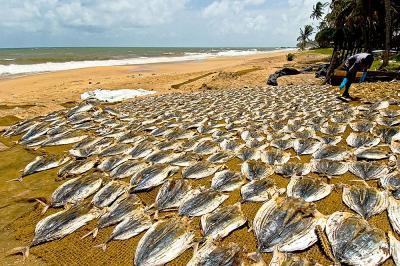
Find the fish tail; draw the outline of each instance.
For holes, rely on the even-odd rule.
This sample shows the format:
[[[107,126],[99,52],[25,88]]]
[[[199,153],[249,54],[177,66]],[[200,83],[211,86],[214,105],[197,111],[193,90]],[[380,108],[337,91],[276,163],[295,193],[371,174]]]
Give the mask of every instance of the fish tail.
[[[23,177],[21,175],[20,177],[8,180],[5,182],[12,182],[17,181],[22,182],[23,181]]]
[[[250,260],[254,262],[258,265],[267,265],[263,259],[260,253],[258,252],[251,252],[253,253],[248,253],[247,256]]]
[[[24,261],[29,255],[30,246],[29,248],[29,246],[26,246],[22,247],[18,247],[14,248],[8,252],[7,256],[13,255],[20,254],[24,255],[23,256]]]
[[[93,235],[93,238],[96,238],[98,232],[98,228],[97,227],[95,228],[80,238],[83,239],[91,235]]]
[[[102,243],[104,244],[100,244],[93,247],[97,248],[101,248],[105,253],[107,247],[106,243]]]

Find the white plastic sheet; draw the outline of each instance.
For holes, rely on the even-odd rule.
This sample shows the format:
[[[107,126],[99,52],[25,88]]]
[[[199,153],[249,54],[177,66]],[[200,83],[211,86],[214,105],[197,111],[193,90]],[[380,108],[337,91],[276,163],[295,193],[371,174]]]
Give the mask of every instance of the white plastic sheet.
[[[81,99],[85,100],[89,98],[107,102],[117,102],[132,98],[139,96],[147,95],[157,93],[154,91],[150,91],[142,89],[130,89],[110,90],[97,89],[93,91],[84,92],[86,93],[81,94]]]

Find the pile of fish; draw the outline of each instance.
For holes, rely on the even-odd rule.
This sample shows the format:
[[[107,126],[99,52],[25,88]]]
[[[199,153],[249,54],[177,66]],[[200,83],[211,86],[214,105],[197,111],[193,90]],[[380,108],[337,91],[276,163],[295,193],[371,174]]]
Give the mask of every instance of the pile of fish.
[[[361,265],[379,265],[392,256],[396,264],[400,265],[400,244],[398,239],[400,231],[400,109],[397,102],[381,100],[373,103],[350,105],[337,100],[335,93],[327,86],[285,86],[273,88],[250,88],[152,96],[110,106],[87,100],[75,107],[21,122],[6,129],[3,135],[18,138],[18,144],[35,150],[57,145],[70,145],[67,153],[61,155],[41,154],[28,164],[17,179],[22,182],[32,174],[57,167],[59,186],[44,204],[43,214],[49,208],[60,208],[58,212],[45,217],[37,223],[32,242],[29,247],[17,249],[27,255],[30,247],[60,239],[86,225],[89,221],[96,220],[96,226],[87,236],[96,236],[98,231],[110,226],[114,228],[107,241],[99,246],[105,251],[110,241],[123,241],[141,234],[134,258],[134,265],[162,265],[174,259],[193,246],[193,256],[187,265],[263,265],[261,253],[274,252],[270,265],[321,265],[293,252],[305,250],[318,242],[323,248],[326,257],[336,264]],[[350,210],[328,213],[318,210],[316,203],[329,196],[333,191],[341,191],[343,202]],[[251,250],[237,243],[227,243],[222,240],[236,230],[247,226],[256,241],[258,250]],[[394,232],[386,232],[370,224],[367,220],[386,211]],[[259,207],[253,220],[246,216],[241,208],[250,202],[259,202]],[[154,202],[145,204],[141,197],[150,190],[156,190]],[[277,175],[288,179],[288,187],[280,187],[276,181]],[[234,205],[226,203],[236,190],[241,196]],[[351,175],[353,180],[341,182],[343,175]],[[206,186],[202,180],[209,180]]]

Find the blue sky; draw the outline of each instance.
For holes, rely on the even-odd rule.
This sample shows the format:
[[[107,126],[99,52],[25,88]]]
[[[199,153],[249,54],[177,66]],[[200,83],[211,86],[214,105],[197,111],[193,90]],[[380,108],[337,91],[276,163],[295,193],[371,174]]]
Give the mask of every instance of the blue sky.
[[[318,1],[312,0],[0,0],[0,47],[73,46],[226,46],[230,47],[251,46],[295,46],[300,26],[312,22],[309,18],[313,5]]]

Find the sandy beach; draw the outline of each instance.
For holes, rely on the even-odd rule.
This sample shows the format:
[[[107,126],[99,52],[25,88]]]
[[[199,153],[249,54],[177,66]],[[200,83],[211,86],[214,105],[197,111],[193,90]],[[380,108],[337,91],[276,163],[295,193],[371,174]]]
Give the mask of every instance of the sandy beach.
[[[47,73],[42,73],[19,77],[11,77],[0,79],[0,117],[13,116],[20,118],[28,118],[60,109],[79,100],[81,93],[99,88],[108,89],[142,89],[158,91],[156,93],[187,92],[205,89],[217,89],[232,88],[244,86],[265,86],[268,76],[284,66],[302,66],[311,63],[318,63],[327,58],[323,55],[313,54],[304,54],[297,56],[295,60],[291,62],[286,61],[287,52],[270,52],[248,56],[222,57],[203,60],[184,62],[127,66],[98,67]],[[320,81],[313,78],[314,74],[305,74],[300,76],[284,77],[280,79],[280,84],[301,83],[316,83]]]
[[[80,94],[97,88],[112,89],[139,89],[154,90],[159,94],[217,90],[248,87],[252,88],[265,87],[267,77],[277,70],[285,66],[300,68],[327,60],[325,55],[306,53],[297,53],[294,61],[290,62],[286,60],[287,51],[240,57],[228,57],[188,62],[131,66],[102,67],[37,74],[0,80],[0,126],[7,126],[21,119],[30,118],[76,105],[80,100]],[[68,145],[30,149],[14,144],[18,137],[7,138],[0,137],[0,156],[7,159],[0,161],[0,204],[3,218],[0,225],[0,265],[93,265],[132,264],[134,251],[142,234],[126,241],[112,241],[105,252],[93,246],[103,243],[113,229],[109,227],[100,231],[96,239],[88,238],[81,240],[80,237],[90,231],[96,225],[95,221],[59,241],[54,241],[32,248],[30,256],[24,262],[21,256],[5,256],[15,247],[29,245],[37,222],[44,217],[40,214],[42,207],[34,200],[38,198],[49,200],[51,194],[63,181],[56,178],[58,169],[44,171],[25,178],[23,182],[5,182],[19,176],[22,169],[38,155],[45,153],[59,155],[67,152],[73,145]],[[363,101],[382,99],[400,100],[398,82],[392,83],[355,84],[353,94],[362,99],[350,105],[358,105]],[[329,214],[335,211],[350,211],[341,201],[341,191],[334,190],[331,195],[316,204],[318,210],[325,214]],[[224,243],[235,242],[245,246],[250,252],[256,249],[255,240],[247,228],[243,227],[224,238]],[[320,84],[321,80],[315,78],[313,73],[279,78],[279,84],[286,86],[291,84],[305,86],[313,84]],[[315,245],[300,254],[310,259],[316,259],[325,266],[330,264],[320,245]],[[386,212],[371,218],[369,222],[387,232],[390,228]],[[247,217],[253,218],[262,203],[247,203],[242,206]],[[158,190],[154,189],[147,193],[138,193],[144,203],[149,205],[154,202]],[[191,258],[192,250],[188,250],[169,265],[183,265]],[[279,187],[286,187],[290,180],[274,173],[272,177]],[[230,169],[239,172],[241,162],[237,157],[227,163]],[[230,197],[225,205],[240,201],[240,192],[237,190],[230,193]],[[354,176],[348,172],[340,181],[350,185]],[[195,184],[209,186],[211,178],[207,178]],[[339,146],[346,147],[345,138],[350,133],[347,129]],[[271,258],[271,253],[266,253],[262,256],[267,263]],[[46,215],[54,214],[58,210],[50,208]],[[393,260],[387,260],[384,265],[393,265]],[[376,187],[378,182],[372,181],[370,185]],[[199,224],[199,219],[195,218],[193,224]],[[310,160],[308,154],[303,159]]]

